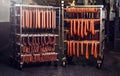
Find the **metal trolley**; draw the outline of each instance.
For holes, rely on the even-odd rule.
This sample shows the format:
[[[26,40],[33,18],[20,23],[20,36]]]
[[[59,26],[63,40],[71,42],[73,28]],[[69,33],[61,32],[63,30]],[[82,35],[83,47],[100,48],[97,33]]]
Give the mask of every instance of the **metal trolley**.
[[[18,65],[20,69],[23,67],[23,64],[33,63],[48,62],[54,62],[56,66],[59,59],[58,60],[58,55],[60,43],[60,18],[60,8],[58,7],[49,6],[31,5],[17,4],[13,4],[15,5],[11,6],[10,14],[11,28],[10,40],[12,49],[12,54],[10,57],[10,58],[12,62],[10,63],[14,63]]]
[[[78,59],[86,62],[87,61],[91,61],[91,59],[95,61],[95,64],[97,64],[97,67],[100,68],[103,62],[104,41],[105,39],[104,35],[105,31],[103,20],[103,14],[102,9],[103,11],[103,6],[101,5],[77,5],[75,6],[67,6],[66,8],[62,8],[62,38],[63,42],[62,47],[63,45],[62,52],[63,57],[62,60],[62,65],[65,66],[66,66],[66,63],[71,63],[73,58],[74,57]]]

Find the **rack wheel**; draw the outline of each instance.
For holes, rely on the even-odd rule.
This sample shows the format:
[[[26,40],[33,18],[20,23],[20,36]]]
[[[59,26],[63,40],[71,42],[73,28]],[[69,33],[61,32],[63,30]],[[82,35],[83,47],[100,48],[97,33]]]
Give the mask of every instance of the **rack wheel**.
[[[62,66],[65,67],[66,67],[66,61],[62,61]]]
[[[65,67],[66,67],[66,57],[63,57],[62,62],[62,66]]]
[[[97,63],[96,67],[99,69],[101,69],[103,62],[104,57],[102,58],[99,57],[97,61]]]
[[[20,62],[19,66],[19,70],[22,70],[23,68],[23,62]]]

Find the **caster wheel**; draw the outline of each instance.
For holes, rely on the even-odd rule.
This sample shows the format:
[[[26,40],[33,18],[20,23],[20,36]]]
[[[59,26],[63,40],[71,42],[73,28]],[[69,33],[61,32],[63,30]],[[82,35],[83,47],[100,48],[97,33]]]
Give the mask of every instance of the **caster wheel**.
[[[22,61],[19,65],[19,70],[22,70],[23,69],[23,65]]]
[[[101,63],[98,63],[97,66],[98,69],[101,69]]]
[[[63,67],[66,67],[66,61],[63,61],[62,64]]]
[[[96,67],[99,69],[101,69],[103,61],[104,60],[97,60]]]

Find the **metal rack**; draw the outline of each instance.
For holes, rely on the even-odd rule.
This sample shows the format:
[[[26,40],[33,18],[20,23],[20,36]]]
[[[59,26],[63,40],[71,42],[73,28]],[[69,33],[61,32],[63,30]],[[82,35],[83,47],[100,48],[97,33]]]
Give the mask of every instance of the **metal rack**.
[[[66,66],[66,61],[67,63],[71,62],[73,57],[75,57],[79,59],[82,58],[86,60],[87,61],[89,61],[91,57],[94,59],[97,64],[97,67],[100,68],[103,62],[103,56],[104,44],[104,40],[105,36],[104,38],[105,29],[103,23],[103,16],[102,18],[103,12],[102,13],[103,6],[101,5],[78,5],[74,6],[67,6],[66,8],[62,8],[62,30],[63,38],[62,36],[63,41],[62,56],[63,54],[62,65],[65,66]],[[92,55],[90,53],[92,49],[93,52],[92,47],[93,47],[92,44],[94,41],[98,47],[95,49],[97,49],[97,53]],[[80,29],[81,33],[82,37],[77,35],[77,34],[74,34],[74,29],[77,30],[79,30],[75,32],[79,33],[78,32]],[[84,43],[83,44],[83,46],[84,47],[80,46],[80,45],[82,45],[82,44],[80,44],[79,47],[78,48],[76,43]],[[91,27],[91,25],[93,29],[92,29],[95,33],[96,34],[91,34],[93,33],[89,30]],[[84,54],[80,54],[82,53],[80,48],[85,49],[83,50]],[[93,24],[89,22],[91,22],[94,21],[94,23]],[[90,28],[86,30],[85,27]],[[84,32],[85,33],[87,33],[85,36]],[[72,47],[72,51],[70,50]],[[82,27],[82,31],[83,30],[82,32],[81,30]],[[84,30],[85,30],[87,31],[85,32]],[[71,54],[68,53],[72,52],[71,53]],[[84,21],[89,21],[87,22]],[[77,53],[78,55],[75,54]],[[84,38],[83,35],[84,34]],[[97,44],[98,42],[98,46]],[[73,47],[74,45],[74,49]],[[78,27],[79,25],[79,28]]]
[[[21,68],[22,68],[24,63],[28,63],[45,62],[54,62],[56,66],[57,65],[58,59],[58,53],[57,53],[60,48],[59,49],[60,43],[60,18],[60,8],[58,7],[49,6],[31,5],[17,4],[13,4],[15,5],[11,6],[10,14],[11,30],[11,39],[12,55],[10,56],[12,61],[17,62],[18,66]],[[49,46],[49,50],[48,48]]]

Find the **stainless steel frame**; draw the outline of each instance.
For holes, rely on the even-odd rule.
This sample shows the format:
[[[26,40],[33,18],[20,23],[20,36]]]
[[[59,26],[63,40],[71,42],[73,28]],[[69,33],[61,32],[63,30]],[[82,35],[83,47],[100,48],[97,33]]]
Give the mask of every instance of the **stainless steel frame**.
[[[14,34],[13,32],[14,36],[19,36],[20,38],[20,43],[14,41],[16,40],[14,40],[10,41],[15,43],[15,44],[20,46],[20,49],[19,50],[21,51],[16,53],[16,51],[15,47],[13,48],[14,50],[13,54],[14,52],[13,56],[10,56],[14,58],[12,59],[17,61],[18,63],[19,61],[20,67],[21,69],[23,64],[25,64],[21,61],[20,57],[22,54],[22,38],[28,36],[33,36],[37,37],[35,36],[40,37],[44,35],[46,36],[50,35],[48,36],[55,36],[59,38],[57,43],[58,49],[57,50],[61,49],[60,48],[60,28],[61,30],[60,25],[61,25],[60,22],[61,21],[60,18],[61,20],[60,13],[61,15],[60,7],[47,6],[33,5],[29,5],[19,4],[15,4],[12,6],[11,7],[12,12],[11,10],[11,16],[9,17],[14,17],[15,22],[13,22],[11,19],[11,21],[13,24],[10,25],[14,26],[14,32],[13,30]],[[41,34],[43,33],[37,34],[25,34],[23,33],[22,24],[22,10],[24,7],[29,9],[30,8],[39,8],[44,10],[45,9],[57,10],[56,11],[58,10],[59,14],[58,16],[59,22],[58,20],[59,23],[57,27],[58,31],[57,29],[58,33],[56,34],[53,33],[49,34],[51,33],[47,34]],[[19,17],[20,19],[20,25],[19,23],[20,27],[19,28],[20,32],[18,34],[15,29],[17,28],[15,27],[19,25],[18,24],[16,20],[16,17]],[[16,12],[16,8],[17,8],[21,9],[19,10],[20,12],[20,14],[17,14]],[[18,57],[20,58],[17,58]],[[57,60],[58,62],[58,59]]]
[[[103,16],[102,18],[103,14],[103,11],[102,13],[103,7],[103,5],[77,5],[75,6],[67,6],[66,8],[90,8],[88,7],[96,8],[100,8],[100,29],[99,40],[100,44],[99,51],[99,55],[100,59],[103,59],[104,43],[105,35],[104,37],[105,32],[105,28],[103,22]],[[65,38],[64,35],[65,37],[64,29],[65,25],[64,27],[64,22],[65,18],[64,20],[65,16],[64,18],[64,12],[65,8],[63,8],[62,9],[62,35],[63,37],[62,38],[63,42],[62,47],[63,45],[62,49],[63,53],[62,52],[63,56],[63,61],[65,61],[66,57],[66,54],[64,53],[65,51],[65,47],[64,49],[65,44],[64,43]],[[102,61],[98,59],[97,62],[99,67],[99,62],[101,65]],[[64,63],[65,63],[66,62],[64,62]]]

